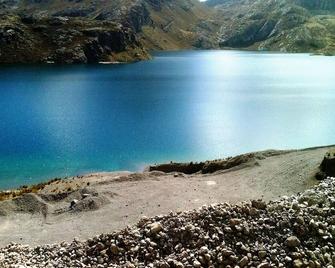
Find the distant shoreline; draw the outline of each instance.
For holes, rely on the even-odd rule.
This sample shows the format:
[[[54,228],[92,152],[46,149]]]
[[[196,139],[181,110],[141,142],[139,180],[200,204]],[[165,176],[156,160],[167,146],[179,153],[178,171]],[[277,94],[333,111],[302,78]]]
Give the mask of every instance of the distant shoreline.
[[[0,200],[5,199],[13,193],[15,192],[20,195],[22,193],[35,192],[54,182],[67,179],[84,177],[96,174],[117,174],[125,172],[128,173],[141,173],[151,171],[161,171],[166,173],[173,172],[181,172],[187,174],[193,174],[198,172],[206,174],[235,167],[245,163],[254,157],[258,158],[284,154],[293,152],[306,151],[335,147],[335,143],[334,145],[330,145],[310,147],[299,149],[295,149],[279,150],[271,149],[260,151],[245,153],[240,155],[230,156],[223,159],[217,159],[202,161],[176,162],[172,161],[168,163],[150,164],[142,170],[137,172],[125,170],[101,171],[84,173],[71,176],[61,177],[55,177],[47,178],[38,183],[27,184],[23,184],[17,187],[5,189],[0,189]],[[231,166],[222,167],[222,163],[231,159],[239,159],[236,163]],[[214,171],[209,170],[202,172],[200,167],[205,165],[210,166],[216,166]],[[194,172],[190,172],[193,168]],[[190,166],[194,166],[191,169]]]
[[[304,51],[291,51],[269,50],[259,50],[252,48],[245,48],[224,47],[220,48],[212,48],[208,49],[198,48],[190,48],[170,49],[152,50],[147,52],[147,55],[140,58],[129,58],[125,61],[119,60],[103,61],[82,63],[64,62],[47,61],[35,62],[0,62],[0,67],[23,66],[34,66],[38,65],[45,66],[72,66],[85,65],[89,66],[102,65],[117,65],[130,64],[138,62],[151,60],[155,57],[155,53],[160,53],[195,51],[199,52],[218,51],[229,51],[244,52],[261,53],[294,55],[298,54],[302,54],[312,56],[335,57],[335,53],[324,52]]]

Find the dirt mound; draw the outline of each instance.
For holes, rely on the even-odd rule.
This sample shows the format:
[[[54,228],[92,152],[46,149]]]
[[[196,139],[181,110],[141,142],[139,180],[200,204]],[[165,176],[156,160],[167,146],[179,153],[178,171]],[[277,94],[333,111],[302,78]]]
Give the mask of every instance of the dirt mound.
[[[152,172],[134,173],[128,175],[122,176],[121,176],[118,178],[113,180],[112,182],[119,182],[134,181],[140,181],[145,180],[149,178],[153,178],[164,175],[166,173],[163,171],[154,171]],[[103,182],[104,185],[106,182]],[[111,182],[107,182],[109,183],[111,183]]]
[[[192,174],[200,172],[204,174],[211,173],[222,170],[226,170],[237,167],[242,168],[251,165],[242,165],[247,163],[257,165],[257,160],[265,159],[265,158],[274,156],[288,152],[286,151],[269,150],[264,152],[252,153],[244,154],[233,157],[229,157],[225,159],[220,159],[216,160],[197,163],[189,162],[191,163],[176,163],[172,162],[167,164],[163,164],[151,166],[148,167],[148,171],[159,171],[167,173],[174,172],[180,172],[186,174]]]
[[[64,201],[69,202],[74,199],[81,199],[85,196],[90,195],[98,195],[97,191],[94,188],[90,187],[86,187],[78,190],[68,191],[67,191],[55,193],[39,194],[40,197],[47,202],[57,202]]]
[[[89,195],[91,196],[88,196],[83,199],[76,202],[72,209],[73,212],[81,212],[86,211],[97,210],[104,206],[105,205],[110,203],[109,199],[105,196],[103,195],[93,196]]]
[[[41,213],[46,216],[48,212],[48,204],[42,199],[37,195],[32,193],[28,193],[13,199],[1,202],[0,205],[0,215],[8,215],[15,212],[29,213],[33,214],[37,213]]]
[[[205,174],[208,173],[212,173],[221,170],[226,170],[235,167],[237,167],[243,164],[256,160],[256,158],[254,154],[249,154],[245,155],[241,155],[236,157],[229,158],[224,160],[212,161],[206,162],[204,166],[201,171]]]
[[[17,211],[27,212],[32,213],[38,213],[43,212],[41,213],[46,213],[48,209],[48,204],[35,194],[31,193],[29,193],[21,196],[12,200],[15,205]]]
[[[163,164],[152,166],[149,167],[149,171],[161,171],[166,173],[175,172],[179,172],[187,174],[193,174],[201,171],[205,164],[205,163],[202,162],[198,163],[189,162],[191,163],[174,163],[172,162],[168,164]]]
[[[10,214],[15,211],[15,207],[12,201],[9,201],[8,200],[0,202],[0,216],[6,216]]]

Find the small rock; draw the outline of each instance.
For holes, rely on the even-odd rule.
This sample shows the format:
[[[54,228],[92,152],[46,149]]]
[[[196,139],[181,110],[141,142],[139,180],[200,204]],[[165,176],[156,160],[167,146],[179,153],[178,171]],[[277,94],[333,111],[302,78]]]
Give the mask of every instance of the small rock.
[[[293,261],[293,267],[298,268],[300,268],[304,266],[303,262],[299,259],[297,259]]]
[[[247,265],[249,261],[249,260],[247,256],[245,256],[239,261],[238,265],[241,267],[243,267]]]
[[[114,244],[113,243],[110,247],[110,251],[113,252],[111,253],[115,255],[119,253],[119,248]]]
[[[195,260],[193,263],[193,267],[197,268],[201,267],[201,263],[199,261]]]
[[[260,200],[253,200],[251,201],[252,203],[252,207],[262,210],[265,210],[267,206],[265,202],[266,201]]]
[[[292,248],[300,246],[301,243],[299,239],[295,236],[291,236],[287,238],[285,242],[287,246]]]
[[[266,251],[262,250],[258,252],[258,255],[260,259],[264,259],[266,257],[267,253]]]
[[[153,234],[158,234],[161,230],[162,232],[163,228],[162,225],[158,222],[153,222],[155,223],[150,224],[150,233]]]
[[[75,206],[78,202],[78,200],[77,199],[73,199],[70,203],[70,209],[74,208]]]

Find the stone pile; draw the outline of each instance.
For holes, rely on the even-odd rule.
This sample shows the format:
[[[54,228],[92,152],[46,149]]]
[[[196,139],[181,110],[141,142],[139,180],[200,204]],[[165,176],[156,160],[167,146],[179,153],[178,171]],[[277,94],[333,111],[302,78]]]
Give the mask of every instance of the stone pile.
[[[143,217],[136,226],[129,227],[119,232],[108,234],[102,234],[86,241],[75,240],[71,243],[64,243],[32,247],[16,244],[12,244],[0,250],[0,267],[59,267],[159,267],[163,268],[204,267],[256,267],[260,268],[275,267],[335,267],[335,178],[329,177],[313,188],[295,196],[283,197],[279,200],[266,203],[260,199],[235,205],[231,205],[226,203],[204,206],[198,210],[176,213],[172,212],[168,215],[149,218]]]

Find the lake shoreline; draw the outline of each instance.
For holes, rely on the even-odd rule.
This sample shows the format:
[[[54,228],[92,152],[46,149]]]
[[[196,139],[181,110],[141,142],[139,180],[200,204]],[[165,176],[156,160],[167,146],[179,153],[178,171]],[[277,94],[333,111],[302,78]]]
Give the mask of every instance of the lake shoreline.
[[[267,201],[274,200],[281,196],[295,194],[306,190],[319,182],[314,178],[326,152],[335,146],[327,146],[300,150],[257,152],[245,162],[233,167],[208,174],[197,173],[188,175],[180,172],[165,173],[160,171],[137,173],[125,172],[97,173],[60,180],[54,180],[31,192],[0,202],[0,234],[2,238],[0,246],[4,246],[11,242],[33,245],[55,243],[65,240],[70,241],[75,237],[86,239],[102,232],[108,232],[121,229],[130,224],[134,224],[143,216],[153,216],[161,214],[166,214],[170,211],[183,211],[197,208],[205,204],[221,203],[228,202],[233,204],[248,200],[261,198]],[[104,222],[103,226],[96,223]]]
[[[333,72],[335,61],[329,58],[304,55],[232,51],[190,51],[186,52],[159,52],[152,61],[146,61],[128,65],[62,66],[25,66],[1,69],[2,79],[0,83],[0,105],[7,108],[0,111],[2,131],[0,150],[0,189],[7,189],[26,184],[35,184],[49,178],[71,176],[91,172],[118,170],[137,171],[148,164],[169,161],[181,161],[214,159],[269,148],[296,148],[333,143],[333,91],[334,79]]]
[[[53,183],[63,180],[67,180],[75,178],[80,178],[89,176],[93,176],[96,174],[139,174],[156,171],[160,172],[169,173],[177,172],[178,173],[183,173],[186,175],[202,174],[204,175],[214,173],[214,172],[243,167],[244,165],[257,159],[262,159],[273,156],[281,155],[294,152],[334,148],[335,144],[330,145],[316,146],[299,149],[287,149],[283,150],[271,149],[245,153],[220,159],[216,159],[201,161],[177,162],[173,161],[155,164],[150,164],[144,167],[143,170],[138,171],[122,170],[87,172],[71,176],[61,177],[53,177],[45,179],[38,183],[27,184],[23,184],[17,187],[13,187],[6,189],[0,189],[0,201],[11,198],[10,194],[14,193],[15,197],[25,193],[36,192]]]

